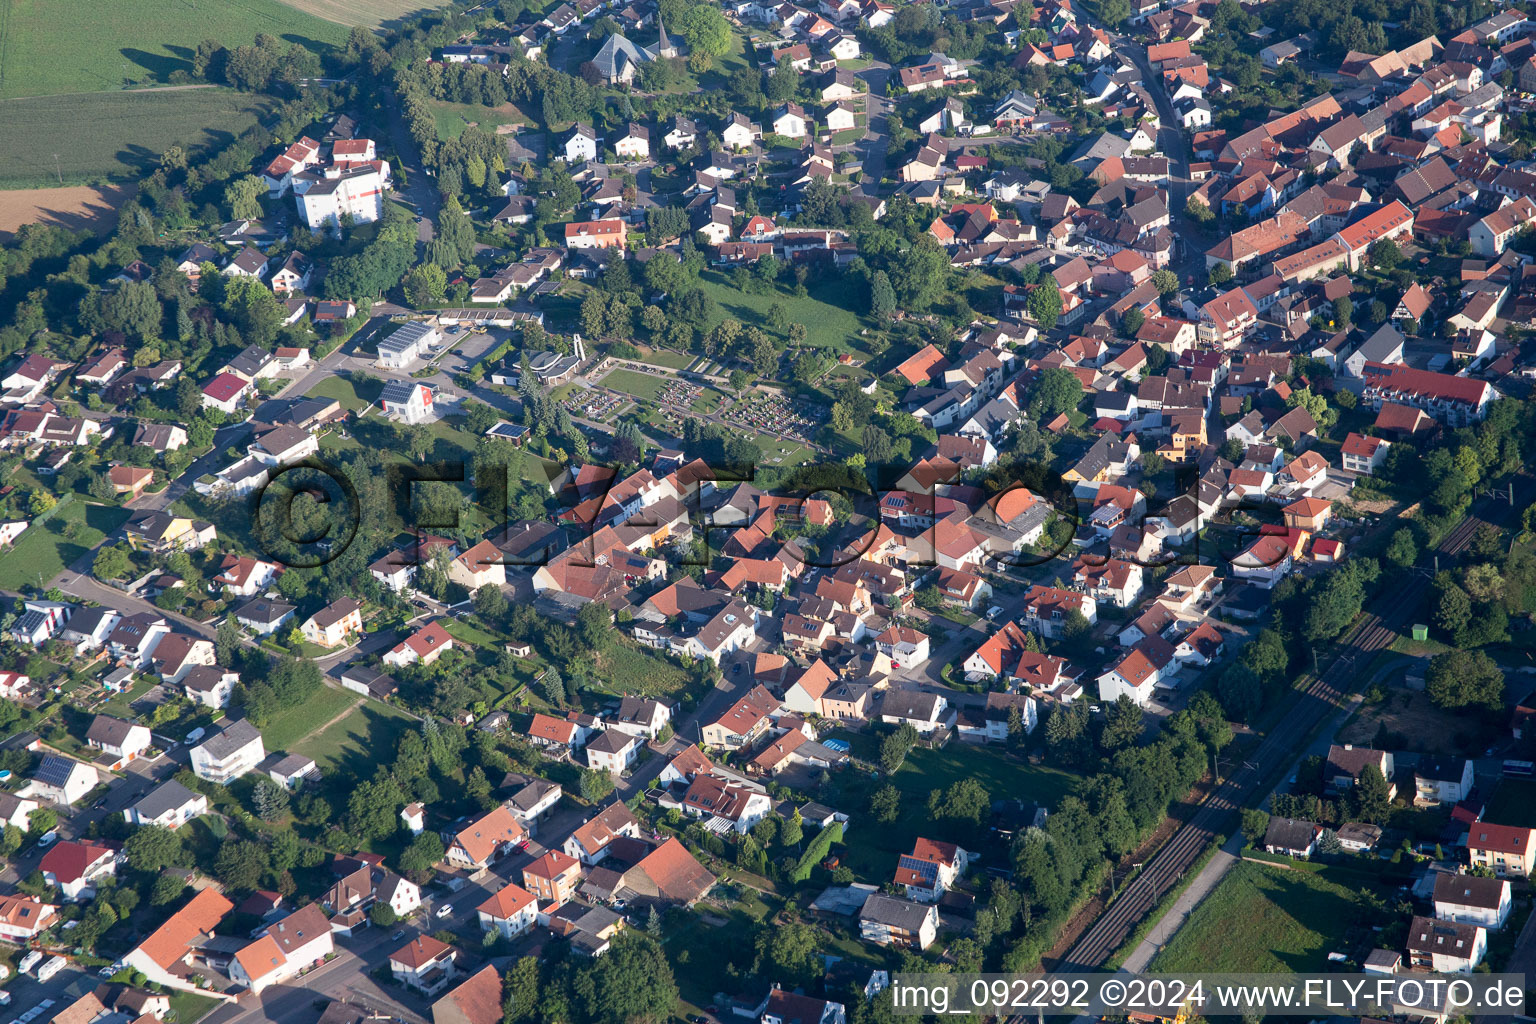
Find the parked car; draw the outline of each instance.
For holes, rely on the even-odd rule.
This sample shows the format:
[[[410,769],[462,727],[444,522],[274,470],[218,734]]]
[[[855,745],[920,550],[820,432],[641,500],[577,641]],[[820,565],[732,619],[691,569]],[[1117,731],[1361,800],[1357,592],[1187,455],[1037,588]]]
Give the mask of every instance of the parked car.
[[[436,912],[435,916],[441,919],[449,917],[453,912],[453,908],[452,904],[445,903],[440,906]]]

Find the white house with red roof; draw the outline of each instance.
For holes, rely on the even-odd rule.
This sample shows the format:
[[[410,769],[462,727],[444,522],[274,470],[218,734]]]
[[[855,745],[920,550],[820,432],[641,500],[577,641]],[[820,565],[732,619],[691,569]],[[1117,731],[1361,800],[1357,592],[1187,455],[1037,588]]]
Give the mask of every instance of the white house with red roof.
[[[1391,444],[1382,438],[1350,432],[1341,447],[1341,462],[1343,470],[1371,476],[1384,462]]]
[[[394,980],[430,998],[434,997],[458,976],[456,965],[458,949],[430,935],[419,935],[389,955],[390,972]]]
[[[203,387],[201,395],[201,405],[206,408],[214,408],[228,415],[235,415],[246,397],[251,393],[253,386],[250,382],[232,373],[225,372],[217,375]]]
[[[57,906],[43,903],[35,897],[12,894],[0,896],[0,938],[15,942],[25,942],[35,938],[44,930],[52,925],[57,916]]]
[[[281,569],[278,564],[246,556],[225,553],[214,581],[234,595],[248,597],[265,590],[274,580]]]
[[[970,854],[955,844],[930,840],[920,837],[915,840],[912,852],[899,856],[894,883],[905,888],[907,897],[913,901],[929,903],[935,902],[963,876],[969,862]]]
[[[47,884],[58,888],[65,900],[76,901],[95,896],[97,880],[115,876],[118,855],[114,849],[91,841],[66,841],[58,841],[43,855],[39,867]]]
[[[573,751],[583,746],[594,732],[601,731],[601,725],[594,717],[571,712],[563,719],[540,713],[535,713],[528,729],[529,740],[536,746],[547,747],[561,747]]]
[[[418,663],[428,666],[453,646],[453,640],[438,620],[419,629],[382,656],[383,663],[397,667]]]
[[[1141,641],[1108,671],[1098,677],[1100,700],[1106,702],[1115,702],[1121,696],[1129,697],[1137,706],[1145,708],[1150,704],[1156,686],[1176,674],[1180,666],[1176,659],[1174,646],[1159,636],[1148,636]]]
[[[496,932],[508,939],[518,936],[534,925],[537,919],[537,901],[533,894],[514,883],[508,882],[477,907],[477,914],[482,930],[486,932]]]
[[[230,962],[229,971],[231,980],[257,993],[298,975],[300,971],[319,964],[335,949],[330,923],[318,904],[311,903],[274,923],[260,936],[236,953]]]
[[[911,668],[922,664],[929,659],[930,642],[927,635],[909,627],[892,625],[874,639],[878,650],[900,668]]]

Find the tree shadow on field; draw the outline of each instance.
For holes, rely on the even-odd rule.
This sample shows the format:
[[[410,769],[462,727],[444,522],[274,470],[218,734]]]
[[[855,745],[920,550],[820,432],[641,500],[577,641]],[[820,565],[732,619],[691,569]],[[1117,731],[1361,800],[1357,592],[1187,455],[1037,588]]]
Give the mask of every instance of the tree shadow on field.
[[[124,47],[119,51],[124,57],[152,74],[160,81],[166,81],[172,72],[179,70],[191,73],[190,61],[166,54],[146,51],[130,47]]]
[[[334,47],[330,43],[318,40],[295,33],[287,33],[280,36],[283,40],[300,46],[317,54],[323,54],[331,51]]]
[[[158,164],[159,155],[146,147],[138,144],[130,144],[117,151],[114,158],[122,165],[139,170]]]

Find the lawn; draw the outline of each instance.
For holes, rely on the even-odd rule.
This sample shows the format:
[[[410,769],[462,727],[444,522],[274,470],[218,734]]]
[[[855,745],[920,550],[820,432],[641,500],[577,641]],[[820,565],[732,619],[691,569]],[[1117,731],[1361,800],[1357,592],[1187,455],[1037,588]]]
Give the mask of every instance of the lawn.
[[[222,1004],[219,999],[185,991],[171,990],[168,994],[170,1009],[174,1015],[177,1024],[191,1024],[205,1016],[216,1007]]]
[[[432,101],[429,106],[433,114],[439,137],[445,141],[458,138],[465,129],[473,125],[485,131],[494,133],[495,127],[506,124],[525,124],[534,120],[510,102],[493,107],[476,104],[465,104],[442,101]]]
[[[174,71],[191,72],[191,55],[200,41],[213,38],[230,47],[250,44],[260,31],[319,52],[346,40],[347,28],[274,0],[200,0],[196,3],[165,3],[160,0],[115,0],[111,3],[90,5],[88,13],[74,0],[4,0],[0,15],[0,98],[118,90],[128,83],[139,85],[165,82]],[[71,112],[58,123],[68,125],[67,137],[80,138],[90,134]]]
[[[318,733],[309,736],[298,742],[291,752],[301,753],[314,758],[322,772],[334,772],[356,778],[369,778],[379,763],[393,759],[398,738],[405,732],[416,727],[415,719],[394,707],[374,701],[365,701],[344,718]]]
[[[688,683],[688,677],[684,670],[665,658],[642,648],[624,639],[615,639],[599,657],[598,677],[609,684],[609,688],[616,692],[654,697],[681,698]]]
[[[1484,820],[1505,825],[1528,827],[1536,826],[1536,780],[1512,778],[1500,779],[1484,813]]]
[[[32,526],[0,558],[0,589],[16,591],[27,585],[44,585],[122,524],[131,515],[128,510],[118,507],[90,504],[76,499],[41,524]],[[66,536],[66,531],[74,531],[74,538]]]
[[[619,367],[607,374],[600,383],[605,387],[651,402],[658,402],[660,391],[675,378],[657,376]]]
[[[909,800],[925,802],[931,789],[947,787],[963,778],[972,778],[979,782],[994,799],[1014,798],[1032,801],[1053,810],[1080,780],[1077,775],[1055,768],[1032,765],[1012,758],[997,747],[952,743],[939,750],[913,749],[893,781]]]
[[[108,92],[0,100],[0,187],[77,185],[111,177],[135,176],[158,161],[159,155],[173,145],[195,150],[226,143],[255,122],[270,104],[264,99],[221,87],[172,91]],[[11,80],[8,69],[3,80],[8,86]],[[68,124],[68,131],[60,132],[60,124]],[[0,43],[5,39],[0,25]]]
[[[746,324],[764,325],[769,310],[775,303],[782,306],[790,322],[803,324],[807,330],[807,344],[836,351],[863,352],[857,333],[864,326],[860,317],[844,304],[848,298],[847,290],[840,277],[827,275],[809,285],[809,294],[803,298],[778,289],[764,294],[751,294],[735,289],[726,275],[714,270],[707,270],[700,274],[701,287],[719,307],[719,313],[709,326],[730,316]]]
[[[842,847],[842,862],[854,871],[859,881],[880,884],[887,881],[899,855],[910,851],[916,837],[931,836],[934,826],[927,803],[930,790],[946,788],[962,778],[975,778],[993,800],[1014,799],[1033,801],[1053,811],[1078,782],[1079,776],[1057,769],[1031,765],[994,747],[952,742],[939,751],[918,747],[909,753],[901,769],[890,780],[902,795],[897,821],[857,831],[857,839]],[[834,807],[867,809],[871,793],[885,785],[888,779],[852,770],[836,773],[838,792],[833,795]],[[855,758],[878,763],[881,737],[871,731],[833,734],[850,742]],[[1005,857],[1001,848],[976,847],[984,859]]]
[[[279,712],[262,727],[264,745],[270,750],[286,750],[313,730],[328,722],[362,700],[360,696],[353,692],[327,686],[312,698],[299,705]]]
[[[1365,933],[1357,937],[1369,945],[1373,913],[1361,893],[1359,876],[1343,871],[1344,879],[1329,878],[1332,868],[1319,871],[1288,870],[1245,860],[1234,867],[1152,962],[1151,969],[1160,972],[1242,972],[1291,973],[1329,970],[1328,952],[1350,953],[1354,941],[1345,934],[1353,928]]]
[[[333,374],[325,377],[314,387],[310,390],[308,397],[323,397],[335,399],[346,411],[356,412],[364,408],[376,399],[381,386],[377,384],[366,390],[367,393],[360,394],[351,378]]]

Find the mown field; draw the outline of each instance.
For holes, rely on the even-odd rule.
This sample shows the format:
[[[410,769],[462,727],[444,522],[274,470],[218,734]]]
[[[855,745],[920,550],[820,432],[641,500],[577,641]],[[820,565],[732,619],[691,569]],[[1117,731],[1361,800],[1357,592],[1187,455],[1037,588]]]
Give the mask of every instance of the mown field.
[[[414,0],[285,0],[288,5],[327,20],[348,26],[361,26],[375,28],[388,25],[405,16],[421,10],[432,9],[442,5]]]
[[[0,554],[0,589],[15,591],[26,585],[42,586],[124,522],[130,514],[126,509],[75,500],[45,521],[26,530],[9,549]]]
[[[227,142],[257,120],[267,101],[225,88],[197,88],[166,91],[108,92],[0,100],[0,188],[16,189],[79,184],[138,173],[146,165],[157,163],[160,154],[174,144],[194,149]]]
[[[1277,973],[1323,971],[1328,968],[1327,953],[1341,949],[1347,928],[1369,923],[1371,914],[1357,879],[1345,874],[1336,879],[1316,870],[1288,870],[1246,861],[1237,864],[1201,904],[1152,962],[1151,969],[1160,972],[1254,972]]]
[[[0,98],[92,92],[165,82],[175,70],[190,71],[192,54],[200,41],[211,38],[229,46],[249,44],[260,31],[319,52],[346,39],[347,28],[276,0],[120,0],[83,6],[73,0],[0,0]],[[67,115],[56,122],[56,129],[73,133],[79,126]],[[353,0],[357,3],[379,4],[384,0]]]
[[[700,286],[719,306],[718,320],[730,316],[744,323],[762,323],[773,305],[781,305],[790,322],[804,324],[807,329],[807,344],[833,352],[862,352],[858,337],[862,324],[859,315],[845,305],[850,299],[839,277],[812,278],[808,285],[808,294],[803,298],[778,289],[766,294],[751,294],[736,289],[724,273],[708,269],[699,276]]]

